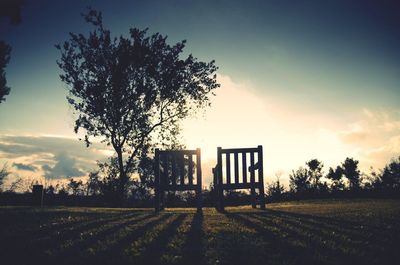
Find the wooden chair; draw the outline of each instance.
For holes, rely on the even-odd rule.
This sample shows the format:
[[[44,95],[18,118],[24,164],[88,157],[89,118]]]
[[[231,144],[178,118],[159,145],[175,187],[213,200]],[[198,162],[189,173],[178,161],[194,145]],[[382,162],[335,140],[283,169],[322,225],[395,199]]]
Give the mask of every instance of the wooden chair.
[[[265,209],[264,183],[263,172],[263,150],[260,144],[257,148],[246,148],[224,149],[218,146],[217,153],[217,165],[213,170],[215,202],[217,210],[224,211],[224,190],[245,189],[251,189],[251,197],[252,207],[256,208],[257,199],[255,190],[258,189],[259,193],[258,199],[261,209]],[[240,180],[239,164],[241,160],[241,167],[242,177]],[[233,180],[232,177],[232,172],[231,159],[233,155]],[[256,171],[258,171],[258,177],[256,180]],[[248,153],[250,161],[246,158]],[[250,179],[248,179],[248,171],[250,174]],[[225,157],[224,162],[223,161],[223,156]],[[257,159],[255,163],[255,155]]]
[[[198,212],[202,210],[202,184],[201,161],[201,151],[199,148],[195,150],[163,150],[155,149],[155,211],[159,211],[165,209],[165,202],[164,195],[165,191],[188,191],[192,190],[196,191],[197,207]],[[194,180],[194,172],[196,175],[196,180]]]

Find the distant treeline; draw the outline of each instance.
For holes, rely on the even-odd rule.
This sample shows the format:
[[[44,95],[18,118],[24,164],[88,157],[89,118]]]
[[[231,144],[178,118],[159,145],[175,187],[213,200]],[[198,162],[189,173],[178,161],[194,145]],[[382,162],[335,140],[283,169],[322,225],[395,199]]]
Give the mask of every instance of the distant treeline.
[[[266,187],[266,198],[268,202],[305,199],[365,197],[400,198],[400,157],[392,160],[381,170],[372,170],[367,174],[360,171],[358,167],[358,161],[352,158],[346,158],[343,163],[334,168],[329,168],[326,174],[323,169],[323,163],[316,158],[306,162],[305,166],[292,171],[289,175],[289,188],[285,187],[281,182],[279,177]],[[43,191],[43,205],[50,205],[111,207],[117,206],[118,196],[118,177],[111,164],[103,164],[98,172],[91,172],[86,181],[70,178],[66,184],[59,183],[45,187]],[[122,206],[129,207],[153,207],[153,187],[154,179],[150,166],[147,171],[141,171],[138,179],[130,179],[126,189],[126,200]],[[12,184],[6,191],[1,189],[4,177],[9,174],[4,167],[0,172],[0,205],[28,205],[34,203],[32,192],[32,183],[25,193],[14,192],[19,183]],[[167,192],[166,197],[166,203],[168,207],[196,207],[196,202],[195,194],[191,192]],[[227,191],[225,195],[227,204],[232,206],[250,204],[250,195],[245,191]],[[203,189],[203,205],[207,207],[214,207],[214,200],[213,183],[207,189]]]
[[[400,197],[400,157],[389,162],[383,169],[376,171],[371,168],[371,172],[367,173],[362,173],[358,167],[359,161],[352,158],[346,158],[344,162],[334,168],[330,167],[325,174],[323,170],[323,163],[317,159],[313,159],[305,163],[305,167],[301,167],[296,170],[293,170],[289,176],[289,189],[285,188],[280,181],[279,177],[267,187],[267,196],[270,201],[275,201],[314,198],[327,198],[336,197],[340,198],[347,197]]]

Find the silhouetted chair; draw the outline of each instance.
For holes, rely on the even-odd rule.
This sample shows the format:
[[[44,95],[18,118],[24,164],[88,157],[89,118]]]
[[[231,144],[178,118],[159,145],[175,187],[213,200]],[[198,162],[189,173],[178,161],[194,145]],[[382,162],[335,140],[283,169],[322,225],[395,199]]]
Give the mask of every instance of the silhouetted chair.
[[[263,174],[263,153],[262,146],[260,145],[255,148],[246,148],[224,149],[218,146],[217,153],[217,164],[215,168],[213,168],[214,196],[217,210],[222,211],[224,210],[224,190],[245,189],[251,189],[251,197],[252,207],[256,208],[257,201],[255,189],[259,189],[258,201],[261,209],[265,209],[264,183]],[[234,179],[232,179],[232,168],[231,159],[233,156],[233,172]],[[241,165],[241,169],[239,172],[239,163]],[[250,179],[248,179],[248,171],[250,174]],[[256,178],[256,170],[258,174]]]
[[[165,191],[188,191],[193,190],[196,192],[197,206],[197,210],[201,212],[202,206],[202,184],[201,161],[201,151],[199,148],[195,150],[163,150],[155,149],[155,210],[158,211],[165,209],[165,200],[164,195]],[[194,178],[194,173],[196,176],[196,181]],[[195,162],[194,163],[194,157],[195,155]]]

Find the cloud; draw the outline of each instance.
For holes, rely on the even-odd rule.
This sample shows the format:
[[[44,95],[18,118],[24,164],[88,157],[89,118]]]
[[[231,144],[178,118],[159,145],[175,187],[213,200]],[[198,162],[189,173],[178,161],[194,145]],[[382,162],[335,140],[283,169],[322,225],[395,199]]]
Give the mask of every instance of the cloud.
[[[46,164],[42,166],[42,169],[45,171],[50,171],[53,169],[48,165]]]
[[[103,144],[97,143],[93,143],[88,149],[83,142],[73,138],[57,136],[53,136],[11,135],[0,135],[0,162],[5,162],[12,163],[14,167],[14,172],[22,176],[26,176],[29,171],[29,176],[53,178],[62,178],[72,176],[81,176],[97,167],[96,162],[98,160],[102,161],[114,153]]]
[[[12,165],[19,170],[22,170],[35,172],[38,169],[35,166],[23,164],[24,163],[13,163]]]
[[[102,157],[103,155],[98,151],[105,149],[104,144],[94,143],[87,149],[84,143],[74,138],[49,136],[31,136],[9,135],[0,135],[0,156],[3,152],[3,156],[12,157],[16,157],[40,153],[43,154],[47,153],[56,154],[63,152],[66,150],[73,156],[86,157],[84,158]]]
[[[83,176],[86,174],[78,168],[75,159],[71,157],[64,153],[61,153],[56,155],[54,159],[56,162],[54,166],[52,167],[49,165],[43,165],[42,168],[44,170],[46,179],[55,179],[71,177],[76,177]]]
[[[35,146],[15,143],[12,141],[8,141],[11,139],[8,139],[0,138],[0,140],[2,140],[5,142],[0,142],[0,153],[6,154],[7,157],[17,157],[23,155],[34,153],[39,153],[43,152],[43,148],[39,147],[41,146]]]
[[[345,143],[350,144],[360,144],[362,145],[368,142],[369,135],[367,131],[363,129],[357,129],[355,130],[351,130],[343,132],[340,135],[341,140]]]
[[[383,128],[387,131],[391,131],[400,130],[400,121],[387,121],[383,124]]]
[[[355,148],[358,148],[358,156],[361,163],[378,168],[382,167],[392,159],[400,154],[400,113],[397,111],[363,109],[362,112],[357,121],[349,124],[347,129],[339,133],[339,137],[341,141]]]

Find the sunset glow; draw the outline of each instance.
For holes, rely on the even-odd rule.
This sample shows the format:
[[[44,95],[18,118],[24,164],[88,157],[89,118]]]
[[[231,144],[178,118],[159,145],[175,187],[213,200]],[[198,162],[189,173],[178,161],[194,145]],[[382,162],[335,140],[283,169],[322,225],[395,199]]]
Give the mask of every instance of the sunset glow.
[[[289,173],[311,159],[317,158],[325,164],[324,170],[340,164],[348,156],[360,161],[360,169],[367,174],[370,167],[382,168],[391,158],[400,155],[400,117],[399,28],[391,22],[397,15],[384,5],[374,9],[341,1],[334,10],[320,3],[309,9],[304,5],[257,1],[247,4],[241,1],[219,1],[214,5],[198,2],[190,4],[185,1],[155,1],[159,5],[126,2],[111,7],[107,1],[76,1],[72,4],[65,0],[60,4],[49,1],[26,1],[23,11],[21,25],[11,26],[4,18],[0,20],[1,37],[12,45],[11,61],[6,70],[11,93],[0,106],[0,165],[7,163],[12,171],[12,177],[62,179],[87,175],[89,171],[96,169],[96,160],[103,161],[114,153],[110,148],[98,143],[87,149],[73,132],[75,117],[65,98],[67,90],[59,78],[60,73],[55,61],[60,58],[53,45],[66,39],[69,32],[85,32],[89,29],[79,15],[88,4],[104,11],[104,20],[115,36],[128,34],[129,27],[149,27],[149,32],[160,32],[169,36],[168,41],[172,43],[187,38],[186,54],[191,53],[203,61],[215,59],[218,66],[218,81],[221,85],[212,99],[211,107],[182,122],[182,141],[189,148],[202,148],[204,184],[208,186],[211,179],[211,168],[216,164],[216,147],[249,147],[263,145],[266,181],[271,182],[278,174],[286,185]]]

